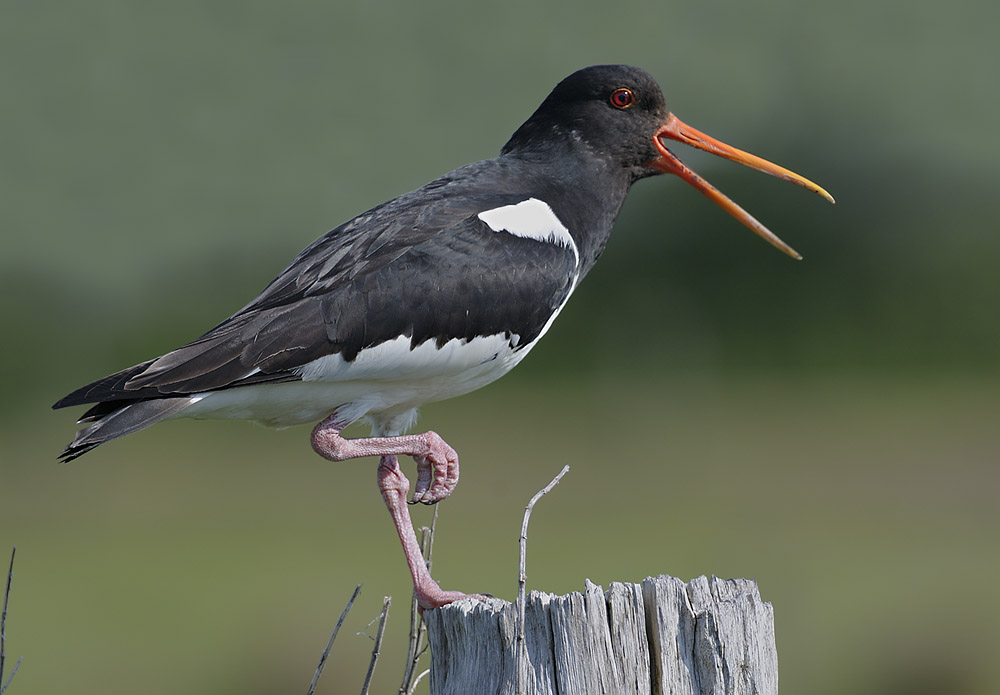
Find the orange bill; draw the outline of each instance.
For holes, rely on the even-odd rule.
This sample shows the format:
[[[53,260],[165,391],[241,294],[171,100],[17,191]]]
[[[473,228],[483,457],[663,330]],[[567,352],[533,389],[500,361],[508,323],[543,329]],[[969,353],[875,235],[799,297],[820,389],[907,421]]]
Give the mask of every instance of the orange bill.
[[[662,139],[669,138],[764,172],[811,190],[833,203],[834,199],[825,189],[798,174],[751,154],[725,144],[683,123],[671,113],[667,120],[654,134],[654,142],[660,156],[650,164],[663,172],[677,175],[690,184],[766,241],[793,258],[802,259],[800,255],[746,211],[689,168],[663,144]]]

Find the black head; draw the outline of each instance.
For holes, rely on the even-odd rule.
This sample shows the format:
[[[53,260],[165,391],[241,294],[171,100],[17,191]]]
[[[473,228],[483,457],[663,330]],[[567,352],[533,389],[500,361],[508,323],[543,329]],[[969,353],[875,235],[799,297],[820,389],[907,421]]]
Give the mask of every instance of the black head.
[[[626,175],[630,182],[653,174],[668,173],[678,175],[774,246],[796,258],[800,256],[744,210],[683,164],[663,143],[664,138],[675,140],[773,175],[809,189],[833,202],[832,196],[816,184],[788,170],[725,144],[683,123],[668,110],[660,87],[649,74],[638,68],[622,65],[604,65],[585,68],[574,73],[558,84],[528,120],[515,133],[503,148],[502,154],[543,159],[554,158],[559,149],[572,148]]]
[[[654,134],[664,123],[669,113],[660,87],[650,75],[641,69],[624,65],[601,65],[582,69],[562,80],[552,91],[529,119],[515,133],[502,150],[502,154],[543,152],[567,141],[583,144],[596,156],[618,167],[634,170],[632,179],[656,173],[644,165],[659,156],[654,144]]]

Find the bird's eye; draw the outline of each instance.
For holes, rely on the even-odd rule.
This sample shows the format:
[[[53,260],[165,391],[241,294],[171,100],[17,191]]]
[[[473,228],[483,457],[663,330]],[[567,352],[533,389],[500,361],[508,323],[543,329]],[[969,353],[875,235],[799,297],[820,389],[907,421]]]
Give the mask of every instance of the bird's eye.
[[[618,109],[625,109],[631,106],[634,102],[635,98],[631,90],[624,88],[618,88],[612,92],[609,99],[611,104]]]

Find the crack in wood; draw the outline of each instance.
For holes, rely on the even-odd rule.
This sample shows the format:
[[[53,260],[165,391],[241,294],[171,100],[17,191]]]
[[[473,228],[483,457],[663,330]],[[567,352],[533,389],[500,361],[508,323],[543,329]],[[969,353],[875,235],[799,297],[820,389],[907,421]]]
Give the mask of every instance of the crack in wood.
[[[777,668],[772,605],[761,600],[755,581],[699,577],[688,583],[663,575],[635,583],[612,583],[607,592],[587,580],[584,591],[558,596],[533,591],[528,595],[525,608],[525,640],[528,656],[523,695],[777,695]],[[432,695],[516,695],[516,605],[497,599],[482,602],[465,600],[425,613],[431,650],[430,689]]]

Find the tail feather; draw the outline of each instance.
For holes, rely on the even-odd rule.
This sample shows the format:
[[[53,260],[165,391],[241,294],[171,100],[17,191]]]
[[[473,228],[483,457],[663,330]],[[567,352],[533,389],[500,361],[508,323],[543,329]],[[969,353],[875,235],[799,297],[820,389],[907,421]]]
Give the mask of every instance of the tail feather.
[[[133,433],[175,415],[192,403],[191,397],[172,397],[138,401],[128,403],[103,415],[98,414],[94,422],[79,431],[73,441],[66,448],[59,457],[61,462],[68,462],[82,455],[99,445],[116,438]],[[97,409],[96,405],[88,414]]]
[[[120,371],[81,387],[57,401],[51,408],[56,409],[83,404],[98,403],[102,401],[125,400],[133,401],[147,397],[157,397],[161,395],[157,389],[137,390],[128,390],[124,387],[130,379],[143,372],[154,360],[148,361]]]

